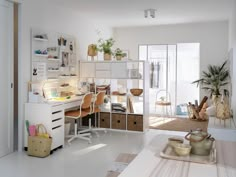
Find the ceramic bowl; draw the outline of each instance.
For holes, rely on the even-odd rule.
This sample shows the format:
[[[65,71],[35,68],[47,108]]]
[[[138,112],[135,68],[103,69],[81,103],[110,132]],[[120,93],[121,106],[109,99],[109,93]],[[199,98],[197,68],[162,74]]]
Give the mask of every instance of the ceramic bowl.
[[[174,149],[177,155],[182,156],[188,156],[189,155],[191,150],[191,146],[188,144],[179,144],[181,143],[177,144],[174,146]]]
[[[184,142],[183,138],[173,137],[172,137],[168,139],[168,145],[174,148],[176,144],[182,144]]]

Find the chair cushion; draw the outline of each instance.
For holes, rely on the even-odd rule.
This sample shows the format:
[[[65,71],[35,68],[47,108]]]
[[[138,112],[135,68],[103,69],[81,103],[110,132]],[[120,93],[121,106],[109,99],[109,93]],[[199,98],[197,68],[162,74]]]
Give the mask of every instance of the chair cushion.
[[[82,109],[81,116],[80,114],[80,111],[81,110],[74,110],[68,111],[65,113],[65,117],[69,117],[74,118],[76,119],[81,118],[86,116],[90,113],[90,109],[84,109],[83,111]],[[78,116],[80,115],[80,116],[81,117]]]
[[[102,110],[97,107],[94,108],[94,113],[101,112],[101,111]]]

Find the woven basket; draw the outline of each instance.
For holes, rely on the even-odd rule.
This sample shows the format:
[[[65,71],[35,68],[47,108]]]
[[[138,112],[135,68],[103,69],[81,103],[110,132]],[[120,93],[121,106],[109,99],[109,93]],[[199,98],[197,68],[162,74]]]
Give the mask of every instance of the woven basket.
[[[42,157],[46,157],[50,154],[52,141],[52,138],[47,138],[39,136],[29,136],[28,139],[28,154],[29,156]]]
[[[131,89],[130,90],[131,94],[134,96],[139,96],[143,93],[143,89],[135,88]]]

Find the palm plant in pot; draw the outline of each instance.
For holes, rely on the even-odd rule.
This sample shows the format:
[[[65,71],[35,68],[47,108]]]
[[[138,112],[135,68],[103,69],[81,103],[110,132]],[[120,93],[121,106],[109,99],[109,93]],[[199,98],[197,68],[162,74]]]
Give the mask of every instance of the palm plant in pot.
[[[230,117],[231,112],[230,114],[229,100],[224,97],[222,97],[222,95],[227,96],[229,96],[229,92],[226,88],[226,87],[229,83],[230,76],[229,71],[226,67],[227,60],[221,66],[209,65],[208,67],[208,71],[203,71],[202,74],[202,78],[193,82],[198,84],[202,85],[202,89],[207,90],[210,94],[210,96],[216,109],[216,117],[221,119],[225,119]]]
[[[223,95],[227,96],[229,95],[229,91],[225,87],[229,84],[229,80],[230,76],[229,71],[226,67],[227,60],[221,66],[211,65],[208,66],[208,71],[203,71],[202,74],[202,78],[192,82],[193,84],[196,83],[198,87],[199,83],[202,87],[202,89],[206,90],[210,93],[210,97],[218,97],[223,94]]]
[[[103,52],[104,54],[104,60],[111,60],[111,57],[113,53],[112,50],[112,46],[113,46],[115,41],[114,40],[113,38],[110,38],[106,40],[100,39],[98,41],[98,51]]]

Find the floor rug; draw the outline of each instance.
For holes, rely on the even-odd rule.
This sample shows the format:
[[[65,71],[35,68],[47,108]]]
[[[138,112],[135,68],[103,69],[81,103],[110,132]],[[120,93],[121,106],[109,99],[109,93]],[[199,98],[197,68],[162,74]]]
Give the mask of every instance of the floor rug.
[[[208,122],[209,121],[200,121],[192,120],[188,118],[170,118],[154,117],[150,117],[149,120],[149,127],[152,129],[166,130],[173,131],[181,131],[188,132],[191,130],[195,130],[199,128],[207,132]]]
[[[119,154],[115,161],[112,164],[111,168],[107,173],[106,177],[118,177],[119,175],[129,164],[137,155],[137,154],[136,154],[123,153]]]

